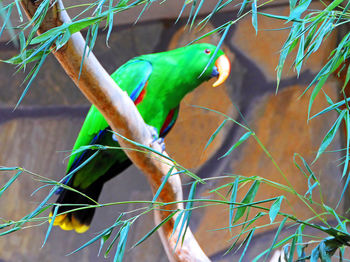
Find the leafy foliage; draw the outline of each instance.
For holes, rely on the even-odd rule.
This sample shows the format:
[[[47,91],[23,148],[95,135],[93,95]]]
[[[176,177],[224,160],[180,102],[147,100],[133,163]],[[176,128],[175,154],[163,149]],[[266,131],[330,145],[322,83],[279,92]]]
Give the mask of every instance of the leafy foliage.
[[[178,164],[175,160],[162,155],[148,147],[138,144],[145,152],[152,151],[158,155],[160,160],[164,157],[169,160],[182,175],[187,175],[193,180],[188,199],[183,201],[186,205],[184,209],[169,210],[169,215],[132,246],[137,246],[146,240],[162,226],[170,220],[175,219],[174,235],[178,231],[178,245],[186,232],[193,211],[211,204],[227,205],[229,214],[228,227],[215,230],[231,230],[235,227],[241,227],[240,233],[232,238],[232,243],[226,254],[244,247],[239,262],[243,259],[255,234],[259,229],[279,225],[275,236],[269,248],[254,259],[255,262],[264,257],[265,261],[273,250],[282,248],[282,253],[286,261],[318,261],[329,261],[339,250],[339,260],[342,261],[344,251],[350,242],[350,234],[346,227],[348,219],[341,216],[332,208],[314,201],[312,195],[316,189],[322,195],[320,182],[312,170],[311,166],[301,155],[295,153],[293,163],[307,180],[308,188],[307,192],[296,192],[279,166],[251,128],[222,113],[209,109],[201,108],[222,115],[225,119],[210,138],[204,149],[208,147],[227,123],[236,124],[244,130],[243,134],[222,157],[226,157],[249,139],[258,144],[284,179],[285,185],[259,176],[249,177],[234,175],[229,175],[210,179],[231,179],[229,183],[213,189],[209,192],[220,198],[196,198],[196,190],[198,183],[206,183],[209,179],[202,179]],[[0,31],[0,37],[7,29],[14,43],[19,46],[19,54],[3,62],[9,63],[17,66],[19,70],[25,70],[30,64],[32,66],[25,80],[27,84],[16,106],[20,104],[48,55],[59,50],[68,42],[71,35],[82,30],[87,30],[85,52],[86,56],[93,50],[98,34],[98,28],[104,23],[107,31],[106,45],[111,34],[115,14],[143,4],[143,8],[135,22],[137,22],[150,5],[166,1],[146,0],[122,0],[117,2],[100,0],[84,5],[85,10],[72,19],[71,23],[60,25],[37,36],[36,32],[44,22],[45,15],[52,6],[50,0],[42,0],[32,20],[23,23],[23,15],[19,5],[19,0],[15,0],[5,6],[0,0],[0,15],[3,21]],[[293,67],[299,75],[303,66],[312,54],[317,52],[327,38],[336,29],[350,21],[350,1],[336,0],[324,5],[324,10],[315,10],[310,8],[311,0],[289,0],[290,14],[285,16],[260,12],[259,8],[275,1],[241,0],[237,10],[237,18],[226,22],[195,40],[196,41],[215,33],[223,33],[217,47],[222,44],[232,25],[236,23],[245,16],[251,15],[252,25],[258,35],[258,15],[282,20],[289,24],[289,34],[281,49],[277,70],[277,92],[286,60],[295,52]],[[344,62],[349,61],[350,31],[339,42],[336,48],[330,53],[327,61],[303,93],[311,92],[308,114],[309,121],[333,111],[338,114],[338,118],[322,140],[314,161],[318,160],[332,142],[342,123],[346,125],[346,144],[342,174],[346,179],[342,198],[349,183],[350,114],[349,99],[345,95],[342,101],[333,102],[321,88],[333,74],[346,73],[343,91],[350,79],[350,67],[343,66]],[[74,253],[96,242],[100,241],[100,252],[107,245],[104,256],[108,257],[111,250],[115,247],[114,261],[122,261],[129,232],[134,222],[150,212],[161,209],[173,204],[157,202],[157,198],[171,175],[170,171],[161,184],[152,201],[137,201],[144,204],[132,217],[122,213],[112,225],[70,254]],[[2,221],[0,225],[0,237],[24,228],[27,224],[48,222],[48,229],[43,244],[44,246],[51,232],[53,222],[49,223],[48,218],[44,213],[54,205],[53,219],[57,215],[58,205],[49,202],[50,198],[59,187],[74,190],[61,183],[82,167],[78,167],[59,182],[44,177],[19,167],[0,167],[0,173],[16,172],[10,180],[0,188],[0,196],[23,175],[30,175],[44,184],[39,190],[44,187],[51,187],[50,193],[37,207],[34,211],[17,221]],[[306,220],[281,212],[281,206],[289,200],[285,195],[263,200],[254,200],[261,184],[295,195],[315,216]],[[238,1],[228,0],[218,0],[212,10],[205,18],[197,19],[205,0],[184,0],[178,19],[182,17],[187,7],[190,9],[187,21],[189,28],[204,27],[217,12],[229,5],[236,5]],[[311,110],[315,100],[322,93],[330,106],[311,116]],[[128,201],[84,206],[77,205],[75,210],[105,206],[135,203],[135,201]],[[295,233],[281,239],[281,233],[285,225],[297,227]],[[309,228],[324,233],[326,237],[319,239],[313,236],[308,236],[304,231]],[[13,27],[10,20],[16,10],[21,23],[18,27]],[[94,145],[89,148],[98,151],[112,148]],[[271,222],[262,226],[257,223],[266,217]],[[313,206],[322,207],[323,213],[319,214],[315,212]],[[238,195],[239,190],[245,190],[245,196],[239,200]],[[328,219],[334,219],[338,225],[333,226],[328,223]],[[85,16],[88,11],[93,13],[89,16]],[[30,31],[25,35],[24,30]],[[74,8],[82,6],[70,6]],[[92,159],[88,159],[83,165]]]

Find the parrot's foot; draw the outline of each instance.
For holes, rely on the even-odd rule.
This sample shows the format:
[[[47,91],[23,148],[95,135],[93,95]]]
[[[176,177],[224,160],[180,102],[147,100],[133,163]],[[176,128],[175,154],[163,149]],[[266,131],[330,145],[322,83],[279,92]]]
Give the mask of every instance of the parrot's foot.
[[[146,124],[146,125],[152,136],[154,140],[153,141],[157,140],[159,137],[157,128],[153,126],[149,125]]]
[[[158,138],[152,141],[152,143],[158,143],[160,145],[161,149],[161,153],[165,152],[166,147],[165,149],[165,147],[164,138],[160,137],[162,138]]]
[[[153,142],[152,140],[151,144],[156,143],[158,143],[160,145],[161,149],[161,153],[163,153],[165,151],[165,147],[164,138],[161,138],[159,137],[157,128],[153,127],[155,126],[148,125],[146,124],[153,138]]]

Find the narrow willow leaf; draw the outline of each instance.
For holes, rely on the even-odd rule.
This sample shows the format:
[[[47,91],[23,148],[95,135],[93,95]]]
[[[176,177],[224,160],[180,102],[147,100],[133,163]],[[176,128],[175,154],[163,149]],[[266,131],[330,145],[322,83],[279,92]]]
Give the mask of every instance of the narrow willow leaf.
[[[177,226],[180,221],[183,213],[183,217],[179,232],[178,238],[177,240],[174,248],[176,249],[177,246],[179,242],[181,235],[182,237],[182,243],[184,240],[184,238],[189,225],[190,219],[191,218],[193,203],[194,205],[193,201],[190,201],[186,203],[186,205],[185,210],[181,212],[180,213],[179,217],[176,219],[173,232],[174,233]],[[195,196],[196,189],[198,182],[199,181],[194,181],[196,182],[193,182],[189,193],[188,200],[193,200]]]
[[[284,16],[280,15],[272,14],[262,12],[258,12],[259,15],[262,15],[267,17],[281,20],[286,21],[287,21],[289,17],[288,16]],[[304,21],[301,19],[293,19],[292,21],[301,23]]]
[[[228,120],[229,119],[224,119],[222,123],[220,125],[211,136],[208,141],[204,149],[204,150],[210,145],[217,135],[221,130],[224,126]]]
[[[130,222],[127,222],[123,227],[121,230],[120,236],[116,252],[114,257],[113,262],[122,262],[122,261],[124,254],[126,244],[129,231],[130,227]]]
[[[310,120],[316,117],[329,112],[333,110],[338,109],[347,103],[350,102],[350,98],[348,98],[346,99],[341,101],[333,104],[330,106],[324,109],[310,118]]]
[[[295,8],[297,1],[298,0],[289,0],[290,5],[290,9],[291,9]]]
[[[243,242],[246,242],[245,248],[244,249],[239,260],[239,262],[241,262],[243,259],[245,255],[245,254],[247,251],[253,235],[255,231],[255,228],[253,228],[249,233],[247,237]]]
[[[235,241],[225,253],[224,255],[227,255],[236,245],[239,241],[241,236],[245,233],[245,230],[251,226],[255,221],[261,217],[265,216],[267,214],[263,212],[258,212],[260,213],[256,214],[254,218],[250,220],[242,222],[243,223],[237,224],[235,225],[230,228],[236,227],[242,225],[244,225],[243,226],[238,236],[235,236],[236,240]],[[241,245],[237,248],[237,252],[238,251],[240,247],[241,247],[243,243],[241,243]]]
[[[343,232],[347,234],[347,230],[346,225],[342,222],[337,214],[334,209],[324,204],[323,205],[328,212],[335,217],[338,223],[339,228],[341,228]]]
[[[171,238],[175,233],[177,228],[183,216],[185,211],[183,209],[179,214],[175,220],[173,228],[173,233],[172,231]]]
[[[350,151],[349,153],[350,147],[350,117],[349,112],[350,111],[346,110],[346,114],[344,120],[345,120],[346,134],[346,144],[347,142],[346,149],[346,153],[344,166],[342,176],[342,178],[344,178],[346,174],[346,172],[348,172],[349,159],[349,157]],[[345,183],[340,197],[336,206],[336,208],[338,208],[348,187],[348,186],[350,179],[350,173],[347,174],[349,175],[348,176]]]
[[[343,0],[333,0],[326,8],[325,10],[329,12],[330,11],[331,11],[337,7],[343,2],[345,1]]]
[[[104,257],[105,258],[107,258],[109,253],[111,250],[111,249],[116,241],[119,238],[120,234],[120,230],[121,232],[120,228],[118,232],[111,242],[105,252]],[[122,223],[121,220],[124,215],[124,213],[121,213],[120,215],[115,222],[114,225],[116,225],[116,226]]]
[[[99,25],[99,23],[95,24],[94,23],[91,27],[92,29],[90,30],[91,36],[91,38],[89,42],[89,47],[87,55],[88,57],[90,53],[93,49],[95,45],[98,33]]]
[[[33,81],[37,75],[41,67],[46,59],[47,55],[45,52],[47,51],[45,50],[44,49],[44,54],[41,58],[39,62],[37,63],[33,69],[33,73],[26,87],[22,93],[20,98],[17,103],[14,109],[16,109],[19,105],[23,99],[30,87]]]
[[[39,52],[34,56],[33,56],[29,59],[27,61],[25,56],[24,58],[22,53],[21,53],[9,59],[5,60],[0,60],[2,62],[15,65],[22,64],[26,59],[25,63],[33,62],[39,60],[45,54],[42,50],[41,52]],[[36,51],[32,49],[29,49],[25,51],[30,55]]]
[[[20,20],[20,22],[23,22],[23,17],[21,9],[19,4],[20,0],[15,0],[15,2],[17,10]]]
[[[342,86],[343,91],[349,82],[350,78],[350,66],[348,66],[346,74],[346,76],[343,87]],[[349,4],[350,6],[350,1]]]
[[[168,221],[176,214],[177,214],[178,210],[174,211],[176,212],[173,212],[164,219],[156,226],[151,230],[135,244],[134,243],[133,248],[137,246],[143,242],[148,238],[155,232],[164,224]]]
[[[69,30],[65,30],[59,37],[58,36],[55,42],[55,47],[56,51],[58,50],[65,45],[68,41],[71,35],[70,31]]]
[[[195,9],[195,8],[197,4],[197,0],[192,0],[192,2],[191,0],[192,4],[189,15],[187,20],[186,25],[188,25],[191,20],[191,18]],[[189,1],[186,2],[189,4]]]
[[[15,227],[11,229],[4,232],[2,232],[1,231],[0,236],[2,236],[12,233],[21,229],[21,227],[17,227],[19,226]]]
[[[199,3],[195,13],[193,16],[192,21],[190,27],[191,28],[192,28],[196,18],[197,18],[199,12],[202,7],[202,6],[204,2],[204,0],[200,0],[200,3]]]
[[[252,24],[256,32],[256,36],[258,32],[258,27],[257,12],[257,0],[253,0],[252,5]]]
[[[313,90],[311,96],[309,100],[308,113],[308,118],[310,117],[311,109],[314,101],[317,95],[321,89],[328,78],[329,75],[323,75],[325,76],[321,77],[316,85]]]
[[[6,189],[10,187],[13,182],[17,179],[22,172],[22,170],[19,171],[7,182],[5,186],[3,186],[0,190],[0,198],[1,196],[5,191]]]
[[[240,138],[224,155],[218,158],[220,159],[225,157],[229,155],[233,150],[239,146],[253,134],[251,133],[253,132],[249,131],[247,132],[243,135]]]
[[[187,4],[187,0],[184,0],[184,3],[180,12],[175,22],[175,24],[178,22],[181,17],[184,10]]]
[[[270,223],[273,223],[280,209],[281,204],[283,199],[283,196],[281,196],[277,198],[275,202],[271,205],[269,213],[270,221]]]
[[[310,258],[310,262],[317,262],[319,257],[320,257],[319,246],[318,246],[312,250]]]
[[[240,16],[244,10],[248,3],[248,0],[243,0],[242,5],[241,3],[241,7],[237,15],[238,16]]]
[[[174,166],[172,166],[169,170],[165,177],[162,178],[163,181],[162,182],[154,196],[152,202],[155,202],[159,195],[163,189],[168,180],[171,175],[174,168]]]
[[[300,225],[297,230],[296,233],[297,237],[297,241],[296,243],[298,258],[300,258],[304,256],[304,251],[302,245],[303,247],[303,238],[302,240],[304,225]]]
[[[2,34],[3,33],[5,28],[10,26],[11,26],[10,21],[10,17],[12,12],[13,4],[10,4],[6,15],[4,13],[5,8],[3,6],[1,0],[0,3],[0,15],[2,16],[3,20],[3,25],[0,31],[0,38]]]
[[[114,244],[119,237],[120,235],[120,230],[113,239],[107,249],[104,255],[104,258],[108,258],[108,256]]]
[[[215,50],[211,56],[207,64],[200,75],[198,76],[200,77],[204,74],[207,69],[212,63],[223,42],[226,37],[229,30],[231,26],[231,24],[228,24],[225,29],[222,35],[218,44],[217,45]]]
[[[254,182],[243,199],[241,203],[244,204],[248,204],[252,202],[256,194],[260,184],[260,181],[254,181]],[[236,213],[233,223],[234,223],[241,218],[244,214],[247,208],[247,206],[243,206],[245,207],[238,207]]]
[[[294,235],[291,246],[288,258],[288,262],[293,262],[293,259],[295,250],[296,244],[298,237],[297,235]]]
[[[314,159],[313,164],[322,154],[333,140],[338,129],[344,117],[345,113],[345,111],[343,110],[333,125],[324,138],[317,153],[315,160]]]
[[[300,74],[301,69],[304,59],[303,60],[304,56],[305,41],[305,37],[303,33],[300,38],[299,48],[298,51],[295,61],[297,61],[294,63],[296,63],[295,67],[297,71],[298,76],[299,78]],[[304,23],[301,24],[301,29],[304,30],[305,28]]]
[[[100,240],[100,245],[98,253],[97,257],[98,256],[99,256],[105,243],[110,237],[112,233],[113,229],[113,228],[110,230],[103,236],[102,237]]]
[[[299,18],[301,17],[302,13],[306,11],[312,0],[301,0],[300,2],[299,0],[299,5],[295,7],[295,8],[291,10],[288,21],[290,21],[294,19]]]
[[[324,262],[331,262],[331,257],[329,253],[328,255],[328,251],[326,245],[324,241],[322,241],[319,245],[320,257],[321,261]]]
[[[185,211],[182,225],[180,229],[181,233],[183,230],[184,234],[183,232],[182,242],[184,241],[185,235],[187,230],[189,226],[190,220],[192,213],[192,208],[194,204],[194,202],[192,201],[186,203],[186,208],[185,206],[186,211]],[[193,182],[189,193],[188,200],[192,200],[195,198],[195,194],[198,183],[198,181],[194,181],[196,182]],[[179,238],[181,234],[180,232],[179,236]]]
[[[30,25],[34,23],[34,24],[27,38],[28,44],[36,34],[44,19],[48,10],[50,4],[50,0],[45,0],[41,2],[38,8],[35,12],[32,18],[30,23],[27,24],[26,28]]]
[[[287,220],[287,217],[285,217],[282,221],[276,233],[270,248],[266,256],[265,257],[264,261],[266,261],[266,260],[269,256],[275,245],[277,241],[277,239],[280,234],[281,230],[282,230],[284,225]]]
[[[233,184],[230,198],[230,202],[231,202],[229,210],[229,221],[230,231],[231,231],[233,223],[233,218],[235,207],[236,206],[232,203],[236,202],[237,191],[238,191],[239,178],[238,176],[235,180],[234,184]]]
[[[120,221],[116,220],[118,221],[113,224],[113,225],[108,228],[107,228],[104,230],[99,234],[93,238],[88,241],[77,249],[66,255],[67,256],[68,256],[77,252],[90,245],[96,241],[100,239],[104,236],[110,233],[111,230],[120,224]]]
[[[106,46],[109,47],[109,44],[108,43],[113,27],[114,13],[110,10],[112,10],[113,3],[113,0],[109,0],[109,11],[108,13],[106,27],[108,23],[108,30],[106,36]]]
[[[281,247],[290,241],[294,236],[295,235],[291,235],[287,237],[276,244],[275,243],[274,248],[278,248]],[[260,262],[262,257],[269,252],[270,249],[268,249],[261,253],[256,257],[251,261],[253,262]]]
[[[48,228],[44,241],[41,248],[43,248],[47,241],[50,233],[52,229],[57,213],[59,206],[56,205],[54,208],[52,217],[51,218],[50,217],[51,221]]]

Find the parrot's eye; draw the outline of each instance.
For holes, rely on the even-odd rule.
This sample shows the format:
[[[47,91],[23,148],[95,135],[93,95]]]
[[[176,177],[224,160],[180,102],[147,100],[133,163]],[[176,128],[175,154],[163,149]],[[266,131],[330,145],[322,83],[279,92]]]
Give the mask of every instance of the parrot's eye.
[[[203,51],[207,54],[210,54],[212,52],[208,49],[206,49]]]

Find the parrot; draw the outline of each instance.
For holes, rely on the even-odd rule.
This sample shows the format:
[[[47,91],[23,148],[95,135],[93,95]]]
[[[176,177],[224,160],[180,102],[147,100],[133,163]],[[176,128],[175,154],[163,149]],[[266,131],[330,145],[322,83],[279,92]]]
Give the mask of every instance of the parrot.
[[[180,103],[186,94],[192,91],[205,81],[217,76],[217,78],[213,85],[215,87],[226,81],[230,72],[230,61],[223,51],[212,44],[202,43],[194,44],[168,51],[143,55],[133,58],[118,68],[111,76],[120,88],[125,91],[133,102],[146,124],[152,128],[155,135],[155,140],[162,140],[173,127],[178,116]],[[58,197],[56,203],[65,205],[54,206],[49,216],[49,221],[54,218],[53,225],[65,230],[74,230],[78,233],[85,233],[89,228],[96,208],[90,208],[67,212],[85,205],[95,204],[91,199],[97,202],[104,183],[116,176],[132,164],[122,149],[93,150],[90,146],[84,150],[84,146],[99,145],[114,147],[119,147],[118,139],[103,116],[93,104],[84,121],[73,148],[73,153],[69,158],[66,170],[66,177],[62,182],[69,187],[60,187],[57,191]],[[67,175],[72,172],[72,177]]]

